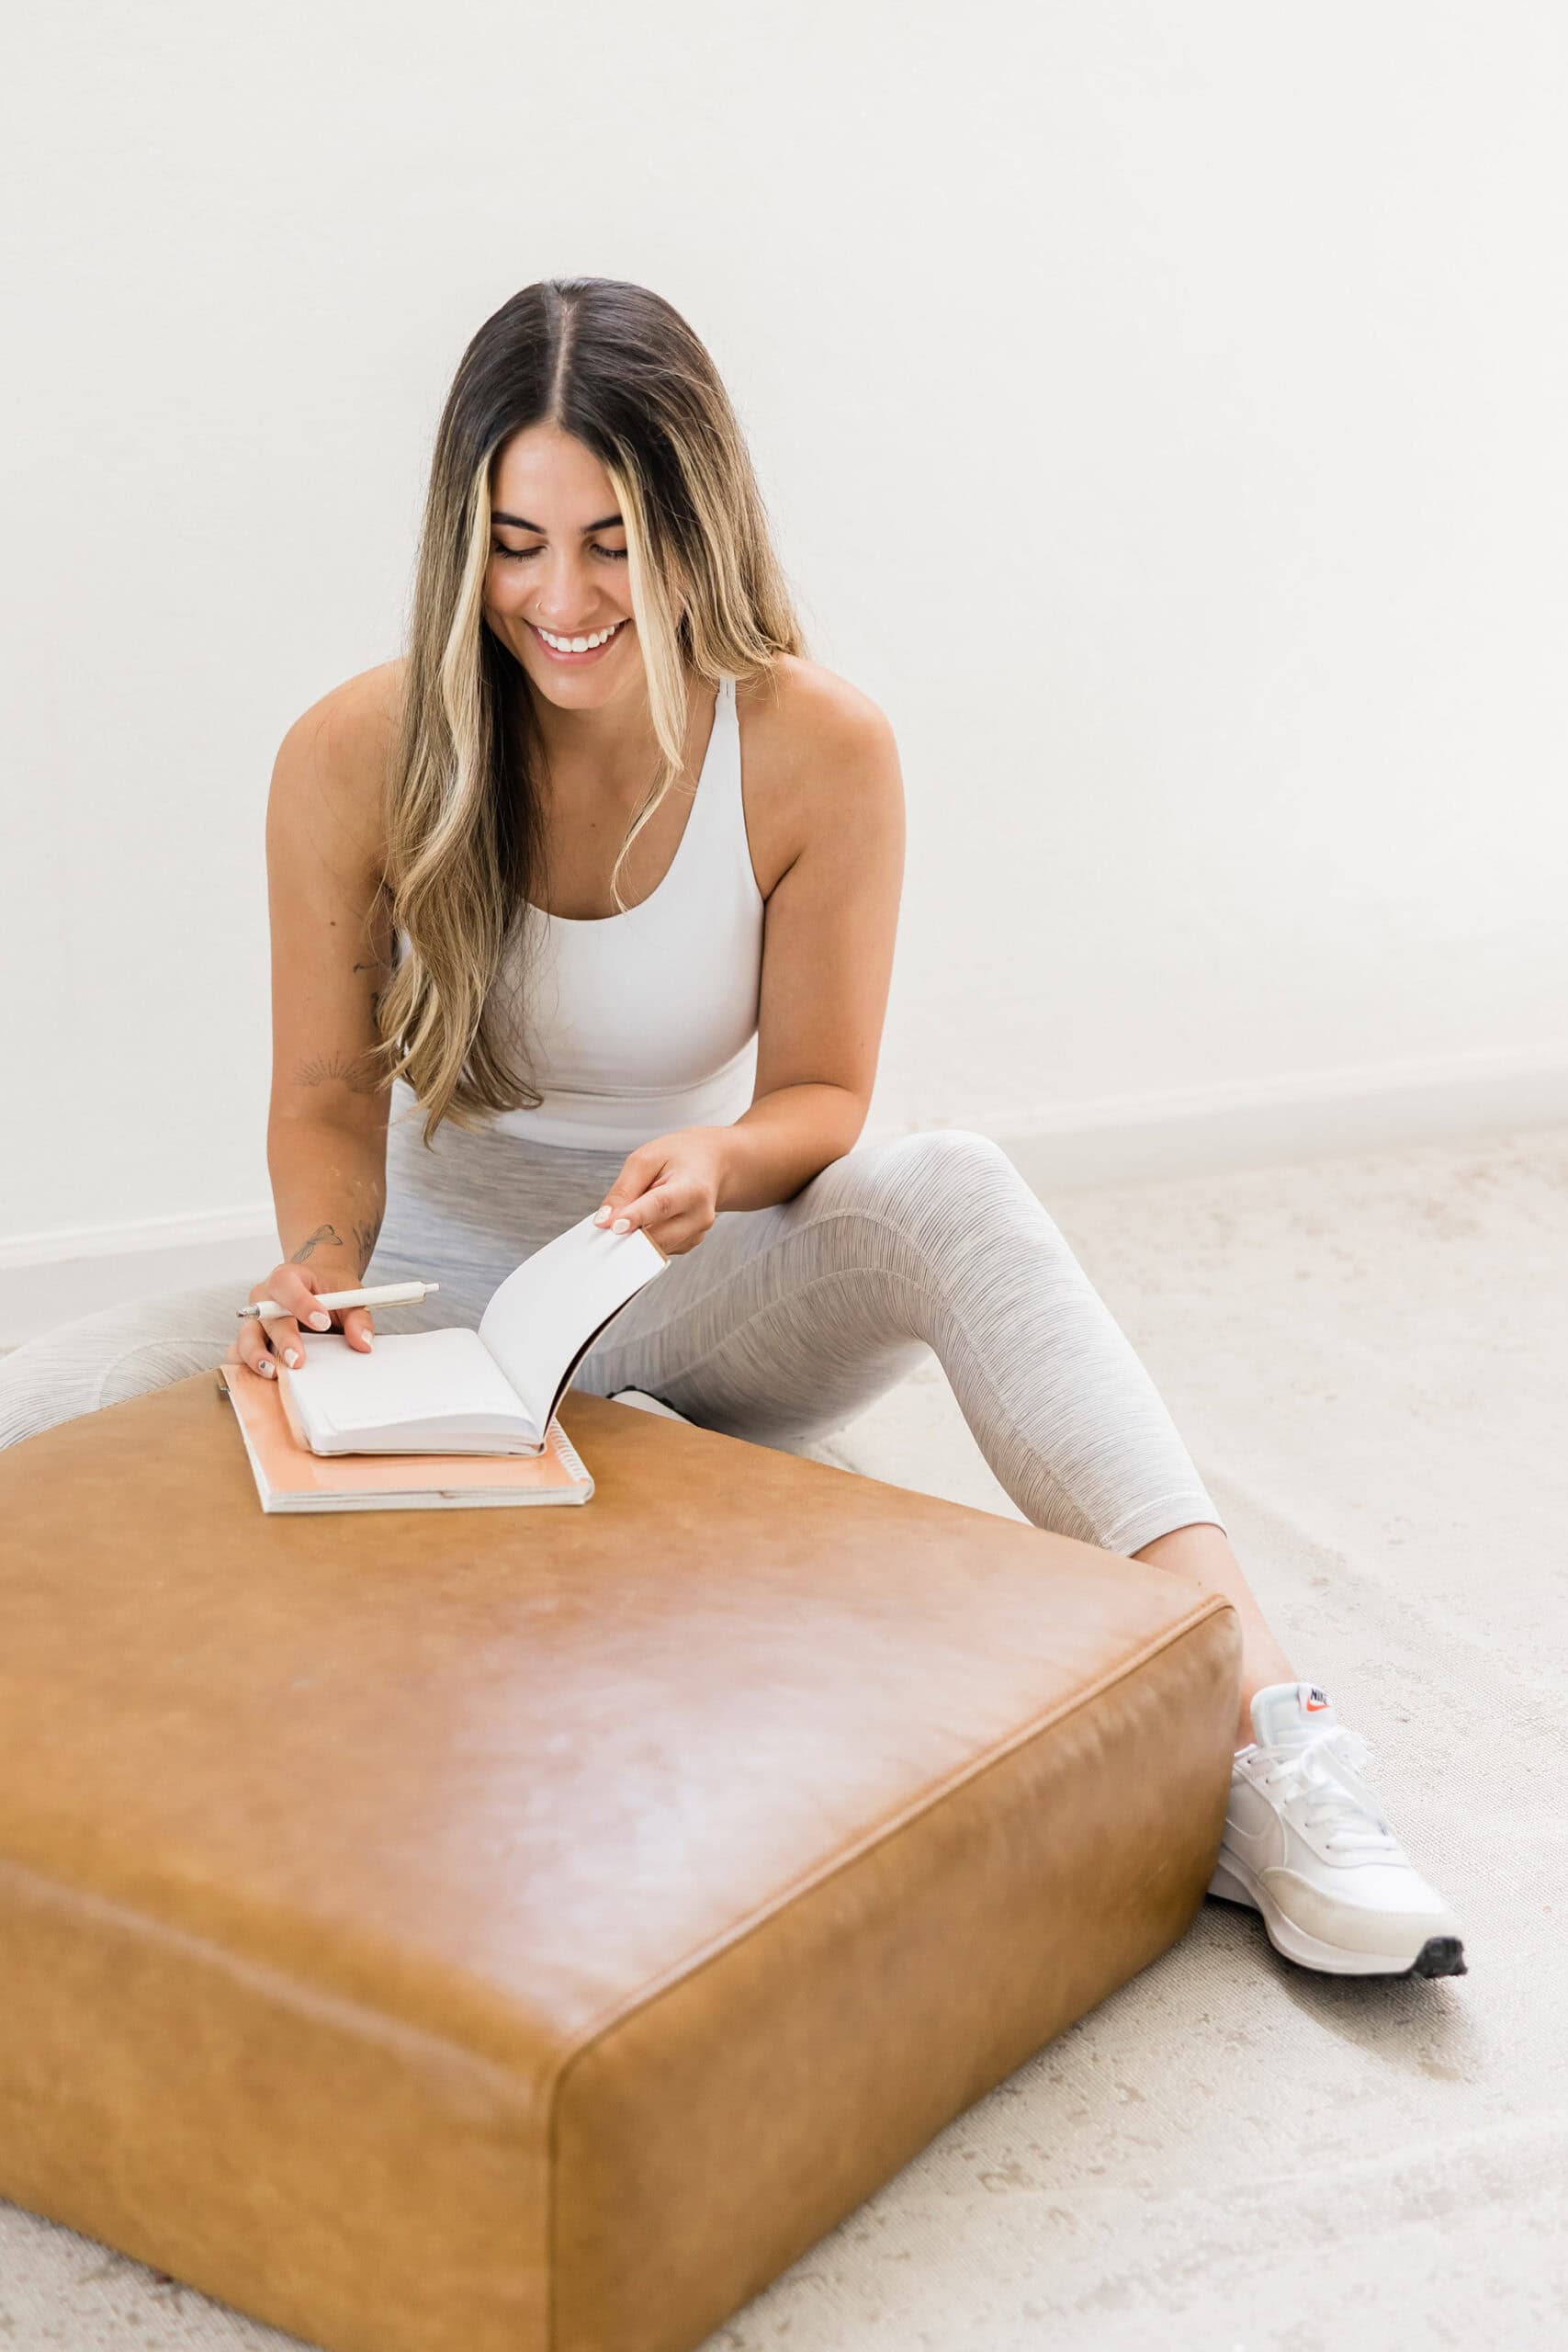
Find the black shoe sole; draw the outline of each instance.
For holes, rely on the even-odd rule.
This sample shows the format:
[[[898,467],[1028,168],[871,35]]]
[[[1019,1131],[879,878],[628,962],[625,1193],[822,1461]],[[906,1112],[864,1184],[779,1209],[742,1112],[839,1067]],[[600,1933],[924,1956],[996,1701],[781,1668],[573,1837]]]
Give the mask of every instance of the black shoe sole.
[[[1468,1971],[1460,1939],[1452,1937],[1433,1937],[1427,1939],[1407,1974],[1427,1979],[1465,1974]]]

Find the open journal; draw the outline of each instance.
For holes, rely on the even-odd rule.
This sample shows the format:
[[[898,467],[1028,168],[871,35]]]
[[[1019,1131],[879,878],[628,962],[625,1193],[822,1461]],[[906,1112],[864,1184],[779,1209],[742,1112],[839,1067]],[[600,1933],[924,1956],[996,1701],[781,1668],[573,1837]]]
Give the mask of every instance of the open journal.
[[[605,1328],[638,1291],[668,1268],[669,1257],[639,1228],[617,1236],[588,1216],[525,1260],[493,1292],[477,1330],[461,1327],[402,1335],[377,1330],[371,1353],[354,1349],[341,1333],[303,1334],[304,1364],[292,1370],[280,1364],[277,1376],[282,1405],[299,1444],[317,1454],[428,1453],[445,1455],[541,1455],[554,1415],[581,1360]]]

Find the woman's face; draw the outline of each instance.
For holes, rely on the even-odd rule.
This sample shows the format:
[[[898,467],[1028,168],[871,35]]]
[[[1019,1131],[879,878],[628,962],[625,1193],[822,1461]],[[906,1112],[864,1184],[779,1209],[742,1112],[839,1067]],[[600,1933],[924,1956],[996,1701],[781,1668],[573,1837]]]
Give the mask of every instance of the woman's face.
[[[533,686],[563,708],[593,708],[644,688],[630,597],[626,535],[611,484],[601,464],[581,442],[550,425],[539,424],[515,435],[499,454],[491,479],[491,551],[484,586],[484,607],[490,628],[513,652]],[[573,650],[584,639],[600,641]]]

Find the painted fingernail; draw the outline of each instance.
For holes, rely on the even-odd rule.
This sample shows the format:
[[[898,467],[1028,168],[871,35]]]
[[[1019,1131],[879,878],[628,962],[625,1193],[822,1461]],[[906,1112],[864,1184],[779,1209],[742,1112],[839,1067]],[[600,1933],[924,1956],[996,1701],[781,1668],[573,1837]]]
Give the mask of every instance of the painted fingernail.
[[[595,1214],[593,1221],[596,1225],[603,1225],[608,1218],[611,1213],[607,1205]]]
[[[626,1216],[615,1220],[611,1228],[614,1233],[622,1233],[630,1229],[630,1221]]]
[[[270,1378],[274,1376],[274,1369],[270,1361],[264,1361],[259,1367],[261,1373],[264,1377]]]
[[[291,1349],[286,1351],[285,1361],[290,1368],[297,1366],[301,1360],[299,1351]]]
[[[310,1314],[308,1319],[311,1327],[320,1329],[325,1329],[330,1327],[331,1317],[329,1313],[317,1311]]]

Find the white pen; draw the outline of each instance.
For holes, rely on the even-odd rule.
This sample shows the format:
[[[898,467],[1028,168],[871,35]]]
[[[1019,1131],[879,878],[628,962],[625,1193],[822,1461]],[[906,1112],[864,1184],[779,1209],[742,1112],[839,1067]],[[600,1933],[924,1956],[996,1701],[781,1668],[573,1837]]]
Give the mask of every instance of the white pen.
[[[306,1317],[318,1310],[415,1303],[440,1290],[437,1283],[414,1282],[315,1295],[310,1306],[304,1310]],[[238,1317],[283,1317],[295,1312],[267,1299],[237,1310]]]

